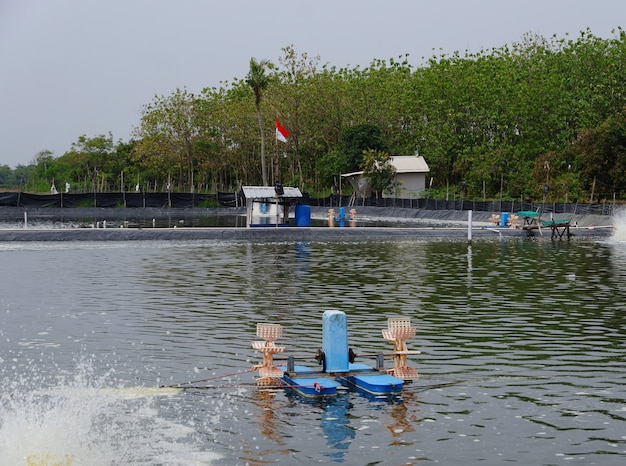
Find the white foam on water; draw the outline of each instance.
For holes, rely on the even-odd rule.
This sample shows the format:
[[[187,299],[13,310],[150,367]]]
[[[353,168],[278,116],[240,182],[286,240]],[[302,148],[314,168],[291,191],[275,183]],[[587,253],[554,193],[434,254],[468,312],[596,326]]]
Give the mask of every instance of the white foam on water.
[[[89,376],[89,369],[80,369],[78,374],[71,380],[41,389],[31,389],[37,376],[29,377],[20,376],[13,380],[3,380],[3,389],[0,395],[0,465],[87,465],[168,464],[208,464],[219,457],[211,452],[201,451],[194,439],[196,432],[192,427],[181,424],[178,420],[166,419],[154,403],[163,397],[182,397],[180,390],[145,387],[111,387],[104,384],[104,378],[95,380]]]
[[[613,217],[614,225],[614,229],[612,237],[612,241],[619,242],[626,242],[626,209],[619,209],[614,213]]]

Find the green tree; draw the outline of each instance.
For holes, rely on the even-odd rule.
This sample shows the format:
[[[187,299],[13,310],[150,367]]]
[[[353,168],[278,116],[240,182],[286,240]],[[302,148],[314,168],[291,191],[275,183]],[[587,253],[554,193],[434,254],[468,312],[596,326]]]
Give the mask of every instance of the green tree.
[[[586,182],[587,189],[591,190],[593,182],[597,183],[596,191],[604,192],[606,196],[626,192],[626,117],[619,115],[610,117],[598,127],[583,131],[580,137],[573,146],[578,149],[577,166]]]
[[[85,135],[81,135],[76,142],[72,143],[71,149],[57,160],[57,179],[61,174],[59,169],[63,166],[68,167],[69,172],[62,175],[66,177],[73,176],[69,173],[75,173],[79,177],[81,176],[90,183],[92,192],[99,192],[106,190],[111,180],[111,174],[106,172],[105,167],[107,162],[114,150],[113,136],[110,132],[108,135],[101,135],[89,138]]]
[[[396,171],[394,167],[391,163],[391,158],[388,153],[371,149],[363,151],[363,160],[362,164],[363,176],[369,178],[371,189],[375,192],[378,198],[384,192],[393,193],[397,187],[395,180]]]
[[[350,109],[350,104],[347,91],[347,75],[350,70],[324,66],[321,71],[313,75],[307,82],[306,107],[302,109],[299,117],[298,138],[298,146],[300,151],[303,170],[303,182],[311,189],[322,192],[334,184],[338,174],[345,171],[343,158],[336,152],[337,146],[349,115]]]
[[[261,102],[263,97],[263,93],[270,83],[270,77],[266,71],[273,69],[273,65],[269,60],[263,59],[258,62],[255,58],[251,58],[249,71],[246,80],[247,84],[252,88],[255,98],[255,104],[259,130],[261,138],[261,157],[262,181],[264,186],[268,186],[268,177],[265,150],[265,135],[263,126],[263,122],[261,110]]]
[[[211,181],[215,186],[220,185],[229,190],[244,184],[259,184],[259,149],[257,133],[253,128],[258,123],[252,98],[253,94],[252,90],[245,80],[235,80],[228,88],[223,87],[203,90],[202,96],[203,100],[201,112],[202,130],[200,135],[203,150],[206,155],[207,172],[211,177]]]
[[[268,98],[281,104],[275,104],[276,113],[280,116],[281,123],[289,128],[290,136],[287,145],[290,151],[283,154],[283,161],[290,184],[299,185],[305,182],[304,167],[311,165],[309,163],[303,164],[302,155],[309,155],[311,159],[315,159],[318,154],[310,152],[311,146],[310,139],[315,132],[310,124],[312,108],[313,88],[320,56],[311,57],[306,53],[298,54],[294,46],[290,45],[282,49],[284,55],[278,60],[282,68],[277,75],[277,79],[272,87],[268,91]],[[277,149],[277,160],[275,172],[279,174],[281,168],[278,162],[281,158],[278,153],[284,146],[281,142]],[[300,129],[307,128],[305,132]]]
[[[48,168],[51,167],[55,160],[55,157],[53,152],[49,150],[42,150],[35,155],[31,163],[33,168],[29,182],[29,190],[36,192],[47,192],[50,188],[50,182]]]
[[[371,124],[366,123],[351,127],[345,130],[342,134],[339,143],[338,151],[345,161],[345,166],[346,171],[354,171],[359,170],[363,163],[363,157],[364,151],[370,150],[383,152],[387,150],[387,146],[383,139],[379,128]]]
[[[163,184],[172,174],[174,187],[202,184],[214,190],[253,183],[269,184],[265,140],[274,131],[263,127],[263,121],[278,116],[292,134],[287,145],[278,145],[273,173],[306,190],[323,193],[337,181],[337,174],[360,170],[364,149],[405,156],[417,152],[428,160],[436,191],[448,195],[448,187],[466,184],[469,197],[495,197],[542,196],[545,177],[543,162],[550,163],[550,197],[583,196],[595,180],[600,188],[622,192],[620,121],[626,101],[626,34],[619,28],[611,40],[599,39],[586,30],[572,38],[543,37],[527,33],[519,42],[475,53],[454,53],[431,57],[414,70],[406,55],[392,60],[374,59],[366,69],[319,65],[319,58],[297,53],[293,46],[284,47],[278,70],[268,61],[251,59],[247,76],[203,90],[199,97],[180,89],[168,97],[158,97],[145,107],[131,147],[109,146],[105,161],[87,166],[86,153],[90,163],[99,156],[77,146],[58,159],[46,153],[34,165],[38,184],[47,185],[52,178],[86,179],[93,185],[94,170],[99,172],[97,189],[117,185],[121,171]]]
[[[34,175],[36,166],[32,164],[27,165],[17,165],[13,171],[13,176],[14,182],[13,186],[21,190],[25,190],[28,184],[34,179]]]
[[[0,187],[7,187],[11,186],[12,182],[12,172],[11,168],[7,165],[0,165]]]
[[[142,111],[141,125],[136,130],[134,135],[137,139],[137,143],[133,150],[133,156],[135,163],[139,164],[143,173],[147,176],[163,182],[174,174],[179,184],[192,189],[195,167],[199,163],[195,148],[201,129],[198,123],[197,109],[199,104],[196,96],[185,89],[178,89],[168,96],[155,97],[152,103],[144,107]]]

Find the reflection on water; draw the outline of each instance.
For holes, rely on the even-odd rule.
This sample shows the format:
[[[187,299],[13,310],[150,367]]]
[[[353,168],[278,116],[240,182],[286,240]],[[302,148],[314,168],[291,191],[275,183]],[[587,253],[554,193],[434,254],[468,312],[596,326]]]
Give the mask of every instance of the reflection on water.
[[[626,330],[625,313],[626,243],[614,240],[599,242],[541,242],[514,239],[478,242],[424,241],[361,243],[86,243],[74,244],[40,243],[0,245],[2,292],[0,296],[0,377],[5,388],[0,399],[0,463],[30,452],[89,458],[80,464],[188,463],[243,464],[341,462],[348,464],[416,464],[420,463],[621,464],[626,457]],[[251,348],[257,322],[280,322],[286,329],[281,343],[292,353],[312,355],[321,344],[321,315],[326,308],[346,311],[351,345],[359,353],[391,349],[380,334],[388,317],[409,316],[419,331],[407,344],[423,353],[411,359],[421,378],[406,387],[401,401],[373,400],[349,391],[331,400],[305,401],[280,389],[260,391],[253,387],[252,365],[261,359]],[[162,397],[146,391],[140,398],[101,397],[99,405],[76,389],[172,385],[187,382],[189,389]],[[77,426],[69,432],[87,439],[80,446],[66,442],[65,430],[47,422],[52,418]],[[45,432],[44,450],[14,430],[16,425],[23,431]],[[80,405],[80,414],[60,409],[64,398]]]

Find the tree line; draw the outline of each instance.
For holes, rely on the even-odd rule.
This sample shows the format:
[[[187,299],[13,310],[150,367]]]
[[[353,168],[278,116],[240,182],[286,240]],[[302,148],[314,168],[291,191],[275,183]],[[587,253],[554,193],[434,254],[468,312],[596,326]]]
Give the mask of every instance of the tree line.
[[[620,28],[608,39],[594,36],[589,29],[573,38],[527,34],[518,42],[475,53],[437,54],[416,67],[410,63],[408,55],[388,60],[375,59],[366,67],[338,68],[287,45],[277,63],[252,58],[248,75],[193,94],[184,88],[163,96],[157,96],[142,108],[141,118],[129,141],[115,141],[110,133],[91,137],[81,135],[66,153],[57,157],[49,151],[39,152],[30,166],[0,167],[0,186],[11,186],[36,192],[49,191],[51,180],[91,192],[143,190],[193,192],[236,191],[240,185],[272,184],[276,180],[319,196],[329,193],[337,186],[339,174],[365,169],[375,172],[390,155],[423,155],[430,167],[428,190],[423,197],[508,200],[541,198],[569,202],[610,198],[624,199],[626,191],[626,33]],[[286,144],[275,137],[275,119],[290,131]],[[402,198],[402,187],[379,183],[378,189]],[[385,165],[387,182],[393,178]]]

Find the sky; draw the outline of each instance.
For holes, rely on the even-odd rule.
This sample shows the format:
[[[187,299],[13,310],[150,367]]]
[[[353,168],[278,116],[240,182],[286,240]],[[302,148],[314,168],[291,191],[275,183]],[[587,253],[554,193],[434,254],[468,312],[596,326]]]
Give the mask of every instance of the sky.
[[[626,26],[626,0],[317,0],[313,1],[209,0],[0,0],[0,165],[30,165],[40,151],[49,150],[57,157],[63,155],[82,134],[90,138],[111,133],[115,142],[130,140],[133,129],[139,126],[142,107],[152,102],[155,96],[168,96],[180,87],[194,93],[246,76],[251,57],[278,62],[283,48],[292,44],[297,52],[320,57],[320,62],[339,67],[366,67],[375,59],[387,60],[408,54],[411,65],[422,66],[428,58],[446,53],[487,50],[521,41],[526,33],[575,38],[588,27],[595,36],[607,39],[614,37],[613,30]]]

